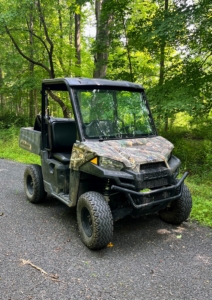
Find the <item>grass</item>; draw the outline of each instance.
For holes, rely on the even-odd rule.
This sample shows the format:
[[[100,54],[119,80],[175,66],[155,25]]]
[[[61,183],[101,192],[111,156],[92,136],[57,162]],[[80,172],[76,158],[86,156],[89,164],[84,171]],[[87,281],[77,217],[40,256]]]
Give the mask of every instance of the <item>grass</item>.
[[[190,215],[191,219],[197,220],[200,224],[205,225],[212,227],[212,200],[211,202],[212,196],[212,184],[202,183],[200,184],[192,177],[191,176],[187,182],[187,184],[192,195],[193,205],[192,211]]]
[[[199,222],[200,224],[212,227],[212,163],[211,144],[211,140],[202,140],[197,137],[190,139],[188,135],[183,132],[180,134],[179,130],[174,134],[173,132],[168,134],[167,138],[175,143],[175,154],[183,161],[182,169],[189,170],[191,175],[186,179],[186,183],[191,191],[193,202],[192,212],[190,218]],[[40,157],[25,150],[19,148],[19,129],[12,127],[8,129],[0,129],[0,158],[12,160],[19,162],[28,164],[31,163],[40,164]]]

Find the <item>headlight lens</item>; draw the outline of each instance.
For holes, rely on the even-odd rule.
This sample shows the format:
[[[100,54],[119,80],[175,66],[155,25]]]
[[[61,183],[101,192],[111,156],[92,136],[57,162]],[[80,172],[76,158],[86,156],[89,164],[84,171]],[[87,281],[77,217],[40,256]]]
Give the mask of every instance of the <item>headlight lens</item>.
[[[177,168],[173,174],[174,178],[176,178],[178,176],[179,172],[179,168]]]
[[[172,151],[171,151],[167,158],[167,161],[169,161],[172,155]]]
[[[118,161],[103,157],[99,157],[99,166],[103,167],[103,168],[111,170],[115,170],[120,171],[122,168],[123,170],[124,165],[123,163]]]

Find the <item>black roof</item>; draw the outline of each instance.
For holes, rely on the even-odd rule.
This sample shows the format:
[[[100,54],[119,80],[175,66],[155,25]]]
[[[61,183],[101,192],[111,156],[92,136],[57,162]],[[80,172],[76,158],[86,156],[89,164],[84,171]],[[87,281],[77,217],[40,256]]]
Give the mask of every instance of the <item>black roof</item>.
[[[143,89],[142,85],[126,81],[116,81],[104,79],[94,78],[95,79],[87,78],[83,78],[77,77],[79,78],[63,78],[45,79],[41,82],[46,85],[51,85],[51,89],[53,85],[67,85],[71,87],[77,86],[79,87],[90,86],[109,87],[113,87],[126,88],[143,90]]]

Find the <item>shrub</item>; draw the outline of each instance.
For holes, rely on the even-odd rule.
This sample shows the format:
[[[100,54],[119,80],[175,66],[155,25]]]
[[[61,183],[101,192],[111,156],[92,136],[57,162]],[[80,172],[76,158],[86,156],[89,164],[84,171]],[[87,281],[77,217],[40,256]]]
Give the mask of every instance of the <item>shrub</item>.
[[[0,115],[0,129],[6,129],[14,126],[17,127],[21,127],[28,126],[29,122],[29,118],[26,116],[21,115],[17,117],[15,113],[11,113],[5,112],[5,113]]]
[[[182,169],[189,171],[190,175],[197,175],[203,179],[210,180],[212,179],[212,130],[211,126],[202,125],[202,126],[198,128],[196,127],[192,129],[187,129],[179,127],[174,127],[167,132],[162,132],[161,135],[162,135],[174,144],[175,147],[173,153],[175,155],[181,160],[182,164]]]

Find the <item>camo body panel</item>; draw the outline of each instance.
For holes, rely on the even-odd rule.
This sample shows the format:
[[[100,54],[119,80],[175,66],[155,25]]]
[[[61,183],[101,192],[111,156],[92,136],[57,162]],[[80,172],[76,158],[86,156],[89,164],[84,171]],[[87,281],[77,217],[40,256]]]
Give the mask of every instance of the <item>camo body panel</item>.
[[[98,156],[103,157],[109,158],[123,163],[127,168],[132,170],[136,172],[140,172],[140,165],[148,163],[161,162],[165,162],[168,168],[168,159],[170,154],[174,147],[173,144],[168,141],[164,138],[160,136],[149,138],[130,139],[118,140],[111,140],[100,142],[87,141],[80,143],[75,143],[73,147],[70,163],[70,168],[75,170],[79,170],[80,166],[94,158]]]

